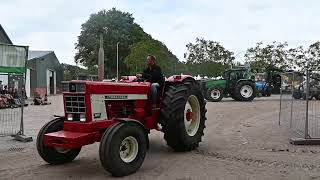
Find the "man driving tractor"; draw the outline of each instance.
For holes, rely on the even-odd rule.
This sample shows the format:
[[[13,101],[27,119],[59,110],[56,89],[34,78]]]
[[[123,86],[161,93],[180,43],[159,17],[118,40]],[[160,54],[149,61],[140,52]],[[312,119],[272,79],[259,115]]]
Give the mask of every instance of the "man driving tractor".
[[[148,55],[147,58],[147,63],[148,67],[145,69],[144,69],[143,73],[136,74],[137,78],[142,78],[146,80],[147,81],[151,82],[151,92],[152,108],[156,108],[156,104],[157,98],[158,88],[162,86],[162,84],[164,81],[163,75],[161,71],[161,68],[157,65],[156,64],[156,57],[153,55]]]

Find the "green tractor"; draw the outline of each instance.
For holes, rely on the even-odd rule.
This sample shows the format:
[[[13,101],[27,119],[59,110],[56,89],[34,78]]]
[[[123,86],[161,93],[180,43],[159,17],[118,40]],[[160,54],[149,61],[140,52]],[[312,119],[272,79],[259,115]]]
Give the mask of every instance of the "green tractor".
[[[202,92],[206,100],[213,102],[217,102],[221,101],[223,97],[231,97],[235,100],[240,101],[252,101],[256,96],[256,87],[254,79],[254,75],[251,72],[250,68],[244,67],[238,67],[240,68],[231,69],[224,72],[223,78],[218,80],[208,79],[204,80],[200,80],[200,84]]]

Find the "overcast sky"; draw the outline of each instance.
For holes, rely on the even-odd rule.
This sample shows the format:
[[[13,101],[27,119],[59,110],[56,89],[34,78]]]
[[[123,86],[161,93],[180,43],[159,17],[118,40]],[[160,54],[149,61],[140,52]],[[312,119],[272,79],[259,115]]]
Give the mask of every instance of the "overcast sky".
[[[100,10],[115,7],[120,10],[132,13],[137,23],[141,25],[145,31],[166,44],[171,51],[181,60],[183,60],[183,54],[186,50],[185,44],[193,41],[198,37],[218,41],[228,49],[238,54],[237,58],[241,58],[244,53],[239,53],[261,41],[268,43],[274,41],[287,41],[292,47],[300,45],[306,46],[320,39],[320,0],[314,0],[156,0],[60,0],[10,0],[0,2],[0,22],[14,43],[21,45],[28,45],[31,50],[53,50],[61,62],[74,64],[73,56],[75,52],[74,45],[80,32],[81,24],[86,21],[91,13],[95,13]]]

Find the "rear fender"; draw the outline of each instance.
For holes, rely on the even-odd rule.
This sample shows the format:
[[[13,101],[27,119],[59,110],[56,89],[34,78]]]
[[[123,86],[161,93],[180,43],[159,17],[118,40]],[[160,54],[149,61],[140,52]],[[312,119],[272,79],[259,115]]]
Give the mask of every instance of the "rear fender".
[[[243,81],[249,81],[255,83],[255,81],[251,79],[239,79],[237,82],[237,84]]]
[[[188,75],[173,75],[166,79],[166,82],[182,82],[188,79],[195,81],[195,80],[192,76]]]

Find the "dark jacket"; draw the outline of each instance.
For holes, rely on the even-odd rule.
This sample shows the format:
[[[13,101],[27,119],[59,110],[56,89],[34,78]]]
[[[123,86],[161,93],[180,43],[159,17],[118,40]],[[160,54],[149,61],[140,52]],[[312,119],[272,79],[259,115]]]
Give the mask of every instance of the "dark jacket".
[[[159,83],[160,86],[163,82],[163,75],[161,71],[161,68],[159,66],[155,65],[150,68],[151,67],[148,67],[144,70],[142,74],[142,78],[143,78],[151,82],[152,83]]]

